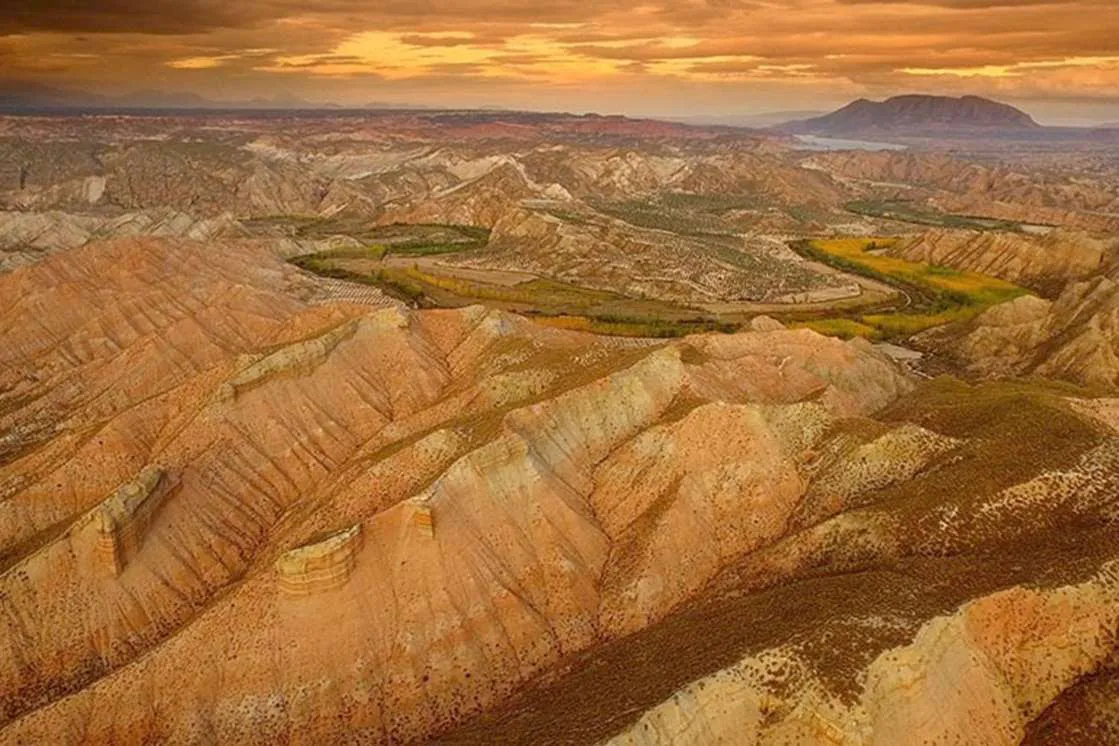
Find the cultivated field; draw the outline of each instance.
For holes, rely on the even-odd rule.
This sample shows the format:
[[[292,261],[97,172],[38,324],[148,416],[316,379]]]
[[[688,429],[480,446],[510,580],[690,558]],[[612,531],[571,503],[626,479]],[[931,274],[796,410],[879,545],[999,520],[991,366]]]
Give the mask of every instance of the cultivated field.
[[[845,337],[860,336],[876,339],[899,340],[936,326],[969,319],[991,306],[1027,294],[1027,290],[1011,283],[981,274],[908,261],[882,253],[895,239],[859,239],[804,240],[796,247],[806,256],[843,271],[862,275],[897,287],[905,297],[901,306],[888,312],[845,312],[839,315],[805,320],[803,324],[822,333]]]

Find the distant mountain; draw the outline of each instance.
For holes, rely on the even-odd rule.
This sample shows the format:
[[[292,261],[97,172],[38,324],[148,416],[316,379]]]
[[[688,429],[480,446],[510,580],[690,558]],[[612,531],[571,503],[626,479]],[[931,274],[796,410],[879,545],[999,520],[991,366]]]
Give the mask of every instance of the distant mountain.
[[[1042,129],[1029,115],[1012,106],[976,96],[953,97],[922,95],[902,95],[881,102],[859,99],[830,114],[780,125],[779,129],[789,133],[832,136],[903,135],[982,134],[1006,132],[1021,132]]]
[[[291,96],[278,96],[270,99],[258,98],[247,101],[216,101],[193,93],[146,90],[120,95],[105,95],[81,91],[61,89],[37,84],[10,84],[0,87],[0,108],[10,110],[33,109],[237,109],[242,108],[249,109],[312,108],[320,106]]]
[[[9,82],[0,84],[0,108],[9,109],[32,107],[51,107],[64,105],[66,101],[74,99],[76,95],[71,93],[39,84]]]
[[[782,111],[754,113],[716,115],[666,116],[656,118],[702,126],[726,126],[756,128],[763,128],[770,127],[795,120],[801,120],[819,116],[827,112],[815,110],[799,110],[795,111]]]

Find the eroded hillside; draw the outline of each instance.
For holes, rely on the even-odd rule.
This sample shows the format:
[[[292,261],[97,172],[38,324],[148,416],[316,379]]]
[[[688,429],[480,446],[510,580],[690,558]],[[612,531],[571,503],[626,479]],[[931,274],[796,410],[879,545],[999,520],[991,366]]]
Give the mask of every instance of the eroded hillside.
[[[999,231],[1056,227],[1099,234],[1116,229],[1114,171],[1089,143],[1062,156],[1046,152],[1044,165],[1032,165],[1012,152],[972,157],[943,153],[930,144],[899,152],[808,152],[792,137],[724,128],[704,128],[614,117],[472,112],[372,112],[359,116],[238,117],[231,115],[66,118],[9,117],[0,121],[0,270],[35,261],[46,253],[108,238],[148,235],[204,239],[253,236],[280,243],[289,256],[363,244],[370,226],[398,224],[458,224],[488,230],[491,240],[481,250],[441,257],[425,270],[452,281],[463,266],[493,273],[517,272],[594,290],[662,300],[693,312],[727,304],[799,304],[811,300],[857,297],[868,306],[881,300],[796,260],[784,245],[791,237],[912,234],[917,241],[930,226],[959,226]],[[287,219],[303,229],[276,230]],[[1089,248],[1103,236],[1083,236]]]
[[[864,341],[845,342],[759,320],[749,332],[661,341],[616,339],[548,328],[484,307],[413,312],[371,290],[358,298],[284,263],[267,245],[143,239],[88,244],[0,277],[0,296],[14,300],[0,315],[1,354],[0,591],[8,611],[0,622],[0,742],[403,742],[434,738],[462,742],[677,742],[699,721],[707,734],[754,721],[759,739],[801,738],[805,727],[880,744],[917,721],[945,737],[981,714],[998,744],[1074,707],[1110,718],[1106,694],[1115,648],[1115,430],[1074,390],[914,381]],[[994,656],[1009,680],[970,665],[976,656]],[[888,678],[906,671],[923,684],[899,689]],[[972,688],[943,688],[965,674]],[[699,691],[725,691],[710,706]]]
[[[791,136],[610,117],[491,112],[401,113],[0,118],[0,743],[888,744],[1119,744],[1119,326],[1114,165],[1093,142],[1040,152],[978,142],[952,152],[915,140],[905,151],[809,151]]]

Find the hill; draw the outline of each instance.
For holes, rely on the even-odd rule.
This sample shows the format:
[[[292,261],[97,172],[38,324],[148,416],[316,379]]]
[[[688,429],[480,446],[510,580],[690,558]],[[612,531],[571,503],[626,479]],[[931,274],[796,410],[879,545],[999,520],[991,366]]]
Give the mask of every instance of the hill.
[[[917,382],[863,341],[844,342],[762,320],[742,334],[628,341],[555,329],[484,307],[411,311],[369,290],[361,297],[285,264],[263,242],[142,238],[88,243],[0,277],[0,433],[0,744],[67,743],[671,744],[1115,743],[1094,737],[1116,722],[1119,603],[1119,434],[1114,430],[1115,400],[1068,398],[1074,389],[1006,382],[972,386],[946,379]]]
[[[859,99],[834,112],[823,116],[789,123],[780,127],[785,131],[800,134],[833,135],[899,134],[990,133],[1000,131],[1029,131],[1041,128],[1028,114],[1012,106],[975,96],[966,96],[959,98],[923,95],[902,95],[881,102]]]

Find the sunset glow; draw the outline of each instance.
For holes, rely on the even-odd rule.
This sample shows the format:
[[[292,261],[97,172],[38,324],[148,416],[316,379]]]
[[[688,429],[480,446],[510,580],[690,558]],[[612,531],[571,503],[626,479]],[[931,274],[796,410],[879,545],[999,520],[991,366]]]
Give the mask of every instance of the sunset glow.
[[[313,103],[364,105],[374,101],[445,106],[497,106],[674,114],[743,112],[789,108],[827,108],[856,96],[872,97],[910,91],[988,95],[1027,104],[1056,114],[1089,106],[1119,114],[1119,5],[1111,0],[800,0],[720,2],[713,0],[619,0],[607,3],[463,0],[430,8],[407,2],[261,0],[257,2],[98,0],[80,5],[54,0],[26,5],[0,21],[0,66],[8,86],[42,85],[114,95],[143,90],[189,93],[218,100],[296,96]]]

